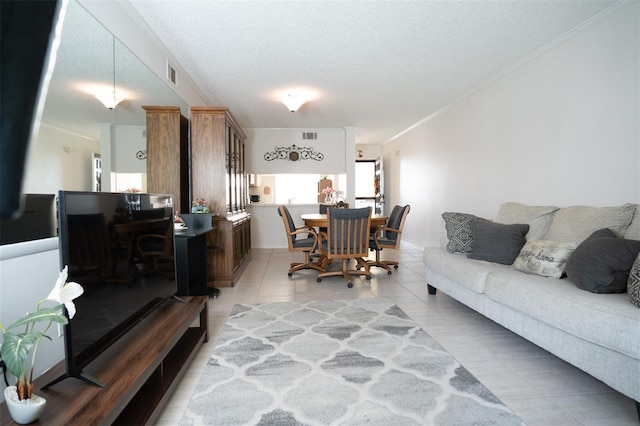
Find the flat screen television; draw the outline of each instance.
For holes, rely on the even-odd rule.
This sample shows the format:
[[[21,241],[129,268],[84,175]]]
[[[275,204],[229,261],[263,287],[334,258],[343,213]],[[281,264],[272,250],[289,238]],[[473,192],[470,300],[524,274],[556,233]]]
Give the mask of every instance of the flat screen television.
[[[76,313],[64,328],[66,373],[46,386],[50,386],[68,377],[74,377],[101,386],[96,380],[83,373],[83,368],[100,355],[159,305],[176,294],[174,239],[173,223],[174,219],[173,199],[171,195],[140,193],[119,193],[59,191],[59,243],[61,267],[68,266],[69,276],[67,280],[77,282],[83,286],[84,294],[75,299]],[[163,244],[169,238],[172,252],[158,261],[164,261],[164,268],[155,268],[151,259],[142,255],[145,251],[144,244]]]

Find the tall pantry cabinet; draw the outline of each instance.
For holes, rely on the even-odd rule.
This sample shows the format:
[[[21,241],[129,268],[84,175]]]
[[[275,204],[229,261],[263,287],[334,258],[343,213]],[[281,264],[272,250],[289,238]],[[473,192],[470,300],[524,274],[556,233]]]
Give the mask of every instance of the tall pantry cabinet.
[[[217,248],[208,252],[208,276],[210,286],[232,286],[248,262],[251,251],[250,216],[246,211],[248,195],[248,186],[245,168],[245,147],[246,137],[227,108],[190,107],[191,128],[190,149],[191,193],[192,199],[205,198],[210,208],[210,212],[215,214],[213,218],[215,229],[207,235],[207,246]]]
[[[188,120],[182,115],[179,106],[142,106],[146,113],[146,131],[147,147],[146,151],[147,163],[147,189],[148,193],[173,194],[174,198],[174,209],[176,213],[188,213],[190,208],[189,189],[189,177]]]

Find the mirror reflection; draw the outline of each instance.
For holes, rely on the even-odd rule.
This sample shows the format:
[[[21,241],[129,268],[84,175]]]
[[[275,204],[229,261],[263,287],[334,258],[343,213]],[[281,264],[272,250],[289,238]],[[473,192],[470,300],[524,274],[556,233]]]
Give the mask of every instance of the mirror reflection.
[[[76,1],[70,1],[65,15],[53,73],[46,98],[38,138],[31,143],[23,189],[24,193],[55,193],[59,190],[106,191],[146,190],[146,117],[142,105],[166,105],[179,106],[185,115],[188,109],[186,103],[160,78],[149,69]],[[120,100],[115,107],[103,104],[96,96],[105,101]]]

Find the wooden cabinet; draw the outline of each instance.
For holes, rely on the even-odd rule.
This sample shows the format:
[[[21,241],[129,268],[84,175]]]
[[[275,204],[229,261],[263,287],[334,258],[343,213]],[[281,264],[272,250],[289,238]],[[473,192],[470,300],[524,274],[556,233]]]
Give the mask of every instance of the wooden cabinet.
[[[182,115],[179,106],[142,106],[146,113],[147,163],[147,191],[151,193],[172,194],[174,198],[174,210],[178,213],[188,213],[190,209],[189,188],[189,160],[188,137],[188,120]]]
[[[207,245],[218,249],[208,253],[208,273],[210,286],[233,286],[237,277],[250,257],[251,250],[250,227],[250,216],[246,211],[248,196],[248,185],[245,167],[245,147],[246,137],[226,108],[192,107],[190,111],[191,127],[190,155],[191,171],[191,194],[193,198],[205,198],[209,204],[210,212],[216,214],[213,219],[217,229],[207,234]]]
[[[207,296],[184,297],[184,303],[174,299],[166,300],[112,346],[84,369],[85,373],[105,384],[104,388],[90,385],[80,380],[69,378],[45,390],[39,388],[64,373],[64,362],[61,362],[34,381],[34,392],[47,399],[47,405],[37,424],[48,425],[108,425],[112,424],[131,425],[152,424],[165,406],[202,344],[207,341],[208,323]],[[0,406],[0,425],[14,425],[4,402]]]

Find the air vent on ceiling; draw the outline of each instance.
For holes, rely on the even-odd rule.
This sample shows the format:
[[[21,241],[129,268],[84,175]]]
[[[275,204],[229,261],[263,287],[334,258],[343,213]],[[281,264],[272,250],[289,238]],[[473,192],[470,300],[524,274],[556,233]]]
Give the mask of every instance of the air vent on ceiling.
[[[303,137],[303,140],[317,140],[318,136],[317,132],[304,132],[302,133]]]
[[[167,61],[167,80],[173,84],[176,85],[177,75],[177,73],[174,67],[170,64],[168,60]]]

